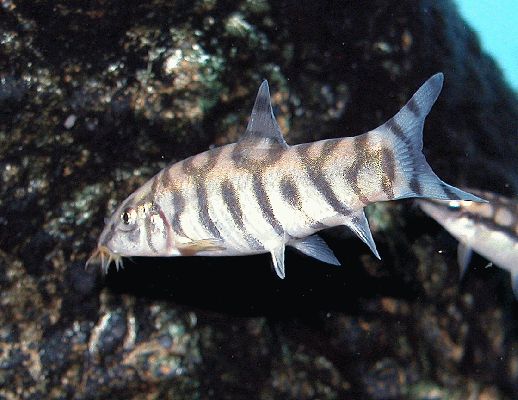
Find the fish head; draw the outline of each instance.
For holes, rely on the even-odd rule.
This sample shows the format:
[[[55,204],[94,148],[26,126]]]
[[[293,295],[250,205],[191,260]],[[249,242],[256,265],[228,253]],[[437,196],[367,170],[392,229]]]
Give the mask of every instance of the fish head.
[[[418,203],[421,209],[429,216],[435,220],[453,234],[458,237],[465,237],[473,232],[474,225],[476,222],[473,211],[490,206],[486,203],[481,203],[465,200],[427,200],[419,199]]]
[[[124,201],[109,218],[105,219],[105,226],[99,238],[96,248],[87,263],[100,263],[102,269],[105,274],[111,262],[114,261],[117,269],[122,266],[122,257],[139,256],[157,256],[168,255],[167,252],[171,250],[171,235],[170,228],[161,209],[153,200],[136,200],[139,196],[134,194]]]
[[[441,220],[445,221],[452,218],[456,218],[462,213],[464,209],[472,203],[471,201],[451,200],[439,200],[423,199],[419,199],[418,203],[420,207],[424,212],[432,217],[437,220]]]

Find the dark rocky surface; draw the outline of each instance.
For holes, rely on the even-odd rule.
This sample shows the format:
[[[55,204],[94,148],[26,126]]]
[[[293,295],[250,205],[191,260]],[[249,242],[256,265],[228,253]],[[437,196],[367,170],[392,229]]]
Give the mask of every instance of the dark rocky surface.
[[[518,397],[518,312],[507,274],[477,257],[464,282],[459,285],[454,240],[408,201],[372,206],[370,220],[383,261],[376,261],[359,240],[331,232],[326,237],[345,267],[334,268],[288,252],[286,281],[279,281],[270,270],[268,256],[209,259],[134,259],[123,271],[102,277],[99,270],[82,268],[110,210],[169,161],[179,160],[213,145],[234,141],[244,129],[260,79],[269,78],[279,119],[289,144],[361,133],[388,119],[433,72],[445,72],[445,87],[425,126],[425,153],[436,172],[450,183],[469,185],[513,196],[518,190],[517,97],[507,88],[494,62],[482,54],[475,35],[459,18],[450,1],[294,2],[156,1],[147,3],[90,1],[62,2],[1,0],[0,22],[0,399],[82,398],[267,399],[427,399],[450,398],[510,399]]]

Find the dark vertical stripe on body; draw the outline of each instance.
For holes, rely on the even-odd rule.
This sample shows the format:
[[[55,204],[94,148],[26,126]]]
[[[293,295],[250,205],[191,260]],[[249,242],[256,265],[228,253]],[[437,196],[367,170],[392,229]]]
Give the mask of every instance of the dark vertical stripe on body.
[[[206,158],[205,162],[198,166],[195,166],[195,162],[197,157],[202,157],[201,154],[194,156],[188,158],[182,162],[182,169],[185,174],[190,176],[199,181],[204,181],[207,175],[216,165],[219,157],[222,151],[222,147],[218,147],[208,151],[206,156],[203,156]]]
[[[230,181],[226,180],[221,183],[221,188],[223,199],[228,210],[234,222],[238,227],[243,228],[243,215],[241,207],[239,201],[238,196],[235,190]]]
[[[359,173],[362,168],[367,167],[368,162],[367,158],[371,156],[368,150],[367,142],[368,143],[367,133],[353,138],[354,158],[352,165],[344,171],[344,175],[353,190],[353,191],[360,201],[365,205],[369,204],[370,202],[367,196],[362,191],[358,183]]]
[[[302,210],[302,203],[298,189],[295,183],[289,177],[283,177],[280,183],[280,190],[283,200],[291,205],[298,210]]]
[[[201,224],[210,234],[214,238],[220,240],[222,239],[221,233],[212,219],[209,213],[208,195],[206,186],[207,175],[216,165],[222,150],[221,148],[217,148],[209,150],[205,160],[201,165],[195,165],[196,157],[202,157],[199,155],[191,157],[183,161],[181,166],[183,172],[191,178],[194,182],[199,213],[198,218]],[[172,226],[174,230],[178,229],[185,236],[180,225],[180,214],[185,208],[185,201],[182,197],[178,192],[172,202],[178,203],[175,207],[175,216],[173,217]]]
[[[395,198],[393,187],[395,176],[395,161],[393,153],[387,147],[370,151],[369,146],[369,133],[352,138],[353,156],[354,158],[351,165],[342,171],[343,176],[347,183],[361,203],[366,205],[372,202],[362,190],[362,186],[359,181],[360,177],[360,172],[364,169],[372,170],[374,168],[377,176],[379,176],[381,188],[389,200]],[[329,141],[324,144],[321,154],[316,160],[309,157],[309,149],[307,146],[300,153],[301,158],[310,160],[308,164],[314,168],[307,168],[307,172],[312,182],[331,207],[341,214],[346,216],[351,214],[352,210],[345,205],[333,191],[331,183],[327,181],[323,172],[323,167],[324,163],[334,151],[339,142],[338,140],[335,141]]]
[[[140,205],[144,206],[145,210],[145,217],[144,222],[146,234],[146,240],[149,247],[154,253],[158,253],[158,249],[153,245],[152,238],[152,216],[154,215],[153,208],[155,205],[156,194],[157,190],[160,180],[160,175],[156,174],[152,179],[150,191],[147,194],[140,202]]]
[[[198,201],[199,215],[199,219],[201,223],[210,233],[214,238],[221,240],[222,238],[219,230],[211,218],[209,212],[208,197],[204,182],[200,186],[199,184],[196,190],[196,196]]]
[[[156,197],[157,190],[160,182],[160,175],[158,174],[152,178],[152,183],[150,192],[151,196],[151,200],[155,199]]]
[[[384,147],[381,151],[381,162],[382,184],[382,188],[389,200],[393,200],[395,196],[393,189],[393,184],[395,180],[395,160],[394,155],[391,150]]]
[[[332,227],[331,225],[327,225],[319,221],[316,221],[310,224],[310,228],[315,231],[319,231],[324,229]]]
[[[187,237],[181,225],[181,219],[180,221],[181,216],[185,209],[185,201],[182,195],[178,192],[175,189],[172,193],[173,213],[171,225],[173,232],[182,237]]]
[[[168,167],[162,171],[160,178],[160,183],[162,188],[167,192],[171,194],[171,200],[173,213],[171,219],[170,225],[172,232],[178,236],[187,237],[181,225],[180,218],[185,209],[185,201],[181,193],[171,178]]]
[[[303,161],[305,171],[310,179],[311,183],[315,186],[318,192],[322,195],[329,206],[333,208],[336,212],[345,216],[349,215],[353,212],[341,201],[340,201],[333,191],[331,185],[324,176],[323,167],[326,160],[339,144],[339,140],[327,140],[324,144],[320,154],[317,158],[310,157],[309,151],[310,145],[302,145],[297,148],[299,155]]]
[[[280,183],[280,190],[283,200],[302,213],[309,222],[309,227],[313,230],[321,230],[329,227],[328,226],[318,221],[316,221],[305,212],[303,208],[302,199],[296,183],[288,177],[284,177]]]
[[[256,249],[260,249],[264,248],[260,241],[251,235],[246,229],[244,222],[243,213],[237,192],[230,181],[224,180],[221,185],[221,192],[223,200],[227,209],[231,215],[233,222],[243,235],[248,244],[252,246],[252,248]]]
[[[161,219],[166,229],[166,250],[171,251],[173,247],[172,235],[169,234],[172,232],[171,226],[165,214],[161,208],[158,204],[154,204],[155,210],[157,214]]]
[[[253,191],[257,201],[260,209],[263,216],[266,220],[272,227],[279,236],[284,236],[284,230],[280,223],[276,218],[273,212],[270,200],[265,189],[264,188],[260,178],[258,175],[254,175],[252,181]]]
[[[236,168],[245,170],[252,175],[252,188],[262,214],[265,219],[279,236],[284,236],[284,230],[281,224],[276,218],[272,207],[261,178],[265,170],[273,165],[282,158],[285,153],[286,148],[280,145],[274,145],[266,149],[257,148],[252,154],[250,148],[246,145],[242,145],[238,142],[233,149],[230,156]]]
[[[351,210],[341,201],[338,198],[335,194],[330,184],[325,177],[323,171],[323,165],[329,153],[332,153],[338,145],[338,140],[333,140],[325,143],[323,147],[322,152],[317,161],[314,169],[310,168],[307,169],[308,175],[320,194],[324,197],[325,201],[337,212],[343,215],[347,215],[351,214]]]
[[[172,190],[173,188],[173,182],[170,176],[169,172],[169,168],[166,168],[160,172],[160,183],[161,187],[168,191]]]

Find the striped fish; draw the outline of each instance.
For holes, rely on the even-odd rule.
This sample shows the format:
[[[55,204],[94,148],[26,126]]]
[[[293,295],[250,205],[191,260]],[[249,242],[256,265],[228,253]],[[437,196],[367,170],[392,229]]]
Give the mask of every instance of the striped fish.
[[[461,277],[463,276],[470,261],[472,250],[482,255],[496,265],[509,271],[511,275],[514,294],[518,299],[518,201],[514,200],[489,192],[469,190],[477,195],[490,201],[484,204],[458,200],[444,201],[419,200],[419,204],[422,210],[440,224],[452,235],[459,240],[458,259]]]
[[[379,259],[378,253],[363,208],[370,203],[413,197],[482,201],[477,197],[444,183],[435,175],[422,154],[422,133],[424,120],[442,89],[443,75],[439,73],[431,77],[396,115],[378,128],[355,137],[323,140],[311,143],[287,146],[272,110],[268,84],[265,80],[260,86],[246,131],[238,142],[209,150],[166,167],[126,199],[107,221],[90,262],[99,259],[105,272],[112,261],[119,267],[123,256],[225,256],[271,253],[274,270],[280,278],[285,278],[284,255],[286,246],[290,246],[309,256],[330,264],[340,264],[331,250],[315,233],[326,228],[341,225],[347,226],[361,238]]]

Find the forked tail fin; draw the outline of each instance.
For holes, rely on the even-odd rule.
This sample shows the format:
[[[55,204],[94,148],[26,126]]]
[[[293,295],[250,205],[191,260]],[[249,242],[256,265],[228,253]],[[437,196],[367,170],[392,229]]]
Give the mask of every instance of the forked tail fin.
[[[423,131],[424,121],[440,92],[443,84],[443,73],[437,73],[427,80],[397,114],[372,132],[376,135],[380,135],[380,139],[388,142],[389,147],[393,150],[396,177],[400,180],[394,188],[394,199],[417,197],[423,197],[437,199],[467,200],[484,202],[485,200],[443,182],[432,170],[422,153],[423,143]]]

